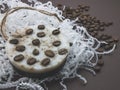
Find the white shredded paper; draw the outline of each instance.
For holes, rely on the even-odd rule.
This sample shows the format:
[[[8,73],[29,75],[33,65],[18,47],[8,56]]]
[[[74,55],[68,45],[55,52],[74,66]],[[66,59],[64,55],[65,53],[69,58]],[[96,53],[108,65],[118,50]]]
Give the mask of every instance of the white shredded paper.
[[[59,79],[61,80],[60,84],[63,88],[63,90],[67,90],[67,86],[64,84],[64,80],[68,78],[73,78],[77,77],[84,81],[84,83],[87,83],[87,81],[84,77],[79,74],[78,74],[77,70],[80,68],[84,68],[84,69],[88,70],[94,74],[95,74],[94,70],[91,68],[93,67],[97,64],[98,58],[98,54],[107,54],[111,52],[115,49],[115,44],[113,47],[110,51],[100,52],[98,52],[95,50],[99,48],[101,43],[103,43],[107,44],[106,42],[102,41],[101,42],[99,41],[95,38],[88,34],[87,30],[83,27],[75,24],[75,20],[73,21],[66,19],[62,16],[62,11],[58,10],[58,8],[53,6],[52,4],[53,3],[49,1],[46,3],[42,3],[36,0],[29,0],[27,1],[31,4],[29,5],[24,3],[20,0],[0,0],[0,4],[2,7],[0,11],[0,12],[6,9],[5,6],[6,5],[7,5],[9,9],[16,7],[35,7],[33,8],[44,10],[52,13],[56,13],[57,15],[63,22],[58,25],[56,25],[53,18],[52,19],[51,21],[53,21],[54,27],[59,27],[60,29],[71,43],[73,43],[72,47],[70,49],[69,56],[68,54],[67,60],[63,68],[54,76],[49,77],[42,79],[38,79],[26,77],[19,78],[18,80],[14,81],[12,80],[14,75],[18,73],[13,69],[13,68],[9,62],[9,60],[7,57],[5,50],[5,42],[3,38],[1,36],[0,39],[0,89],[10,88],[12,87],[16,87],[16,90],[24,89],[35,90],[45,90],[45,88],[47,88],[45,84],[46,81],[50,81]],[[10,20],[8,22],[8,27],[6,28],[10,28],[7,30],[13,30],[15,26],[11,24],[12,25],[9,25],[12,20]],[[2,13],[0,13],[0,24],[4,14]],[[21,25],[19,28],[23,27],[24,23],[22,26],[20,23],[19,24],[16,19],[17,24],[20,26]],[[15,20],[15,18],[18,18],[23,15],[17,15],[13,20]],[[94,63],[90,61],[94,58],[95,58],[96,61]],[[74,30],[71,28],[76,25],[76,29]],[[95,43],[96,41],[97,43],[96,47],[93,47]],[[28,24],[29,23],[25,23],[27,27]],[[30,20],[33,18],[31,17],[30,17],[27,19],[31,18]],[[44,86],[44,87],[40,85],[43,84]],[[34,5],[32,4],[34,1]],[[36,18],[37,20],[37,17],[33,17]],[[40,16],[39,18],[41,18]],[[20,22],[20,20],[18,21]],[[35,23],[36,25],[36,22]]]

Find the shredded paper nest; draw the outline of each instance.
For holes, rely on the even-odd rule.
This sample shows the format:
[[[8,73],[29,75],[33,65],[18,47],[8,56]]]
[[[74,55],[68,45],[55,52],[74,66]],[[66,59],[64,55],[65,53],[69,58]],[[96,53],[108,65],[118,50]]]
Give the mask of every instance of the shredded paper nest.
[[[100,52],[95,51],[101,46],[99,45],[103,43],[107,44],[107,43],[103,41],[99,41],[95,38],[88,34],[87,30],[83,27],[82,26],[78,26],[75,22],[77,19],[72,21],[62,16],[62,11],[52,5],[52,2],[42,3],[36,0],[28,0],[29,3],[34,2],[34,6],[33,4],[29,5],[24,3],[20,0],[1,0],[0,3],[2,6],[1,11],[6,9],[4,5],[6,4],[8,6],[9,10],[4,13],[0,13],[0,19],[1,33],[2,37],[0,37],[0,89],[2,89],[14,87],[16,88],[16,90],[24,89],[35,90],[44,90],[47,88],[45,84],[46,81],[59,80],[57,79],[61,80],[60,83],[61,86],[63,86],[63,90],[67,90],[67,86],[64,84],[64,80],[66,79],[78,77],[86,83],[87,83],[87,80],[76,71],[80,68],[83,68],[95,74],[94,70],[91,68],[93,67],[97,64],[98,58],[98,54],[106,54],[112,52],[115,48],[115,44],[113,47],[110,51]],[[15,26],[10,23],[12,20],[7,22],[6,17],[10,14],[14,12],[11,12],[20,9],[25,9],[36,10],[43,14],[44,14],[49,17],[52,16],[56,17],[60,22],[57,26],[55,22],[54,23],[54,18],[51,18],[52,23],[51,21],[50,23],[54,24],[54,27],[58,27],[62,29],[60,29],[71,43],[73,43],[72,47],[70,49],[69,56],[68,54],[67,60],[63,68],[58,73],[53,76],[52,76],[45,78],[42,79],[25,77],[18,74],[13,68],[9,62],[9,60],[7,57],[5,50],[5,45],[6,41],[10,34],[7,32],[13,32]],[[15,23],[21,22],[14,19],[16,18],[14,18],[12,19],[15,21],[17,22]],[[18,78],[15,80],[14,81],[14,76],[16,76],[20,78]],[[93,63],[92,60],[94,57],[95,61]],[[76,29],[73,29],[73,26],[76,26]],[[7,30],[5,32],[3,29],[7,28]],[[20,18],[21,14],[16,17]],[[96,43],[97,41],[97,45],[94,46],[96,47],[93,47]],[[22,26],[18,28],[22,28],[24,26],[20,25]],[[42,87],[41,85],[42,83]]]

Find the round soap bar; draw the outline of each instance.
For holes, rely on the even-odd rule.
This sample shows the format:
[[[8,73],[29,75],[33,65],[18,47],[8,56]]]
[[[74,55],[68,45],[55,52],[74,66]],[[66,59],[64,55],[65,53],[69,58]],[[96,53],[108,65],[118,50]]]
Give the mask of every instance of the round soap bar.
[[[21,35],[23,37],[18,37],[10,36],[6,43],[6,51],[8,58],[9,58],[12,65],[19,70],[27,73],[36,74],[41,74],[48,73],[53,71],[53,72],[63,65],[64,65],[67,56],[69,52],[70,47],[69,42],[70,41],[67,41],[66,37],[61,33],[60,28],[55,28],[48,25],[42,24],[38,25],[34,25],[24,29],[24,30],[21,31],[25,33],[21,33],[19,30],[20,34],[18,32],[17,35]]]

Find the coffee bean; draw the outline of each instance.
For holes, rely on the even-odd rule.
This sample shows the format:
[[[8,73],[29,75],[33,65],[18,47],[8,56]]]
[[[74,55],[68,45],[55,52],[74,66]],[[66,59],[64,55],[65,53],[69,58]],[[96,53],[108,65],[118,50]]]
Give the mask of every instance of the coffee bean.
[[[114,42],[117,43],[119,42],[119,39],[115,38],[114,37]]]
[[[58,29],[55,30],[51,33],[54,35],[58,35],[60,32],[60,30]]]
[[[16,51],[23,52],[25,50],[25,46],[23,45],[17,45],[16,47]]]
[[[31,35],[33,33],[33,29],[30,29],[26,30],[26,35]]]
[[[100,72],[101,68],[100,66],[96,66],[93,68],[95,71],[96,72]]]
[[[40,40],[38,39],[34,39],[32,42],[32,44],[36,46],[40,45]]]
[[[54,41],[53,44],[55,46],[59,46],[61,43],[61,41]]]
[[[44,37],[45,35],[45,33],[44,32],[41,32],[37,33],[37,36],[40,37]]]
[[[103,66],[104,65],[104,61],[102,60],[98,60],[97,65],[99,66]]]
[[[33,51],[33,55],[39,55],[39,50],[35,49]]]
[[[9,43],[14,44],[18,44],[19,43],[18,39],[13,39],[9,41]]]
[[[27,64],[32,65],[36,63],[37,62],[35,58],[30,58],[27,60]]]
[[[24,57],[21,53],[20,55],[18,55],[14,57],[14,61],[21,61],[25,58]]]
[[[98,48],[97,51],[99,52],[103,52],[105,50],[102,48]]]
[[[104,47],[105,50],[109,50],[113,48],[113,45],[109,44]]]
[[[98,56],[98,59],[102,59],[102,55],[100,53]]]
[[[50,57],[54,57],[55,55],[53,51],[51,50],[46,50],[45,53],[46,56]]]
[[[46,66],[50,63],[50,59],[48,58],[46,58],[42,60],[41,65]]]
[[[45,27],[44,25],[38,25],[38,29],[42,30],[46,28]]]
[[[68,50],[63,48],[64,49],[61,49],[57,52],[61,55],[63,55],[68,53]]]

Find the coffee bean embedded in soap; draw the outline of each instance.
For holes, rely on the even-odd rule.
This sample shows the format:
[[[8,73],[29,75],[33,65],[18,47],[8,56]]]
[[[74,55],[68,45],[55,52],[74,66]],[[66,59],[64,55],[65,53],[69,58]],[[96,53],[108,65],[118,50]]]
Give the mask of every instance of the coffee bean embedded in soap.
[[[9,43],[14,44],[18,44],[19,43],[18,39],[11,39],[9,42]]]
[[[55,30],[51,33],[54,35],[58,35],[60,32],[60,30],[58,29]]]
[[[57,52],[61,55],[63,55],[68,53],[68,50],[63,48],[64,49],[61,49]]]
[[[53,51],[51,50],[46,50],[45,53],[46,56],[50,57],[54,57],[55,55]]]
[[[30,29],[26,30],[26,35],[31,35],[33,33],[33,29]]]
[[[37,33],[37,36],[40,37],[44,37],[45,35],[45,33],[44,32],[41,32]]]
[[[39,50],[35,49],[33,51],[33,55],[39,55]]]
[[[14,57],[14,61],[21,61],[25,58],[24,57],[21,53],[20,55],[18,55]]]
[[[32,42],[33,45],[38,46],[40,45],[40,40],[38,39],[34,39]]]
[[[38,25],[38,29],[42,30],[46,28],[45,27],[44,25]]]
[[[45,66],[49,65],[50,61],[50,59],[48,58],[46,58],[41,61],[41,65]]]
[[[55,46],[59,46],[61,43],[61,41],[54,41],[53,44]]]
[[[32,65],[36,63],[37,62],[35,58],[29,58],[27,61],[28,66],[29,65]]]
[[[17,45],[15,49],[17,50],[15,51],[23,52],[25,50],[25,46],[23,45]]]

